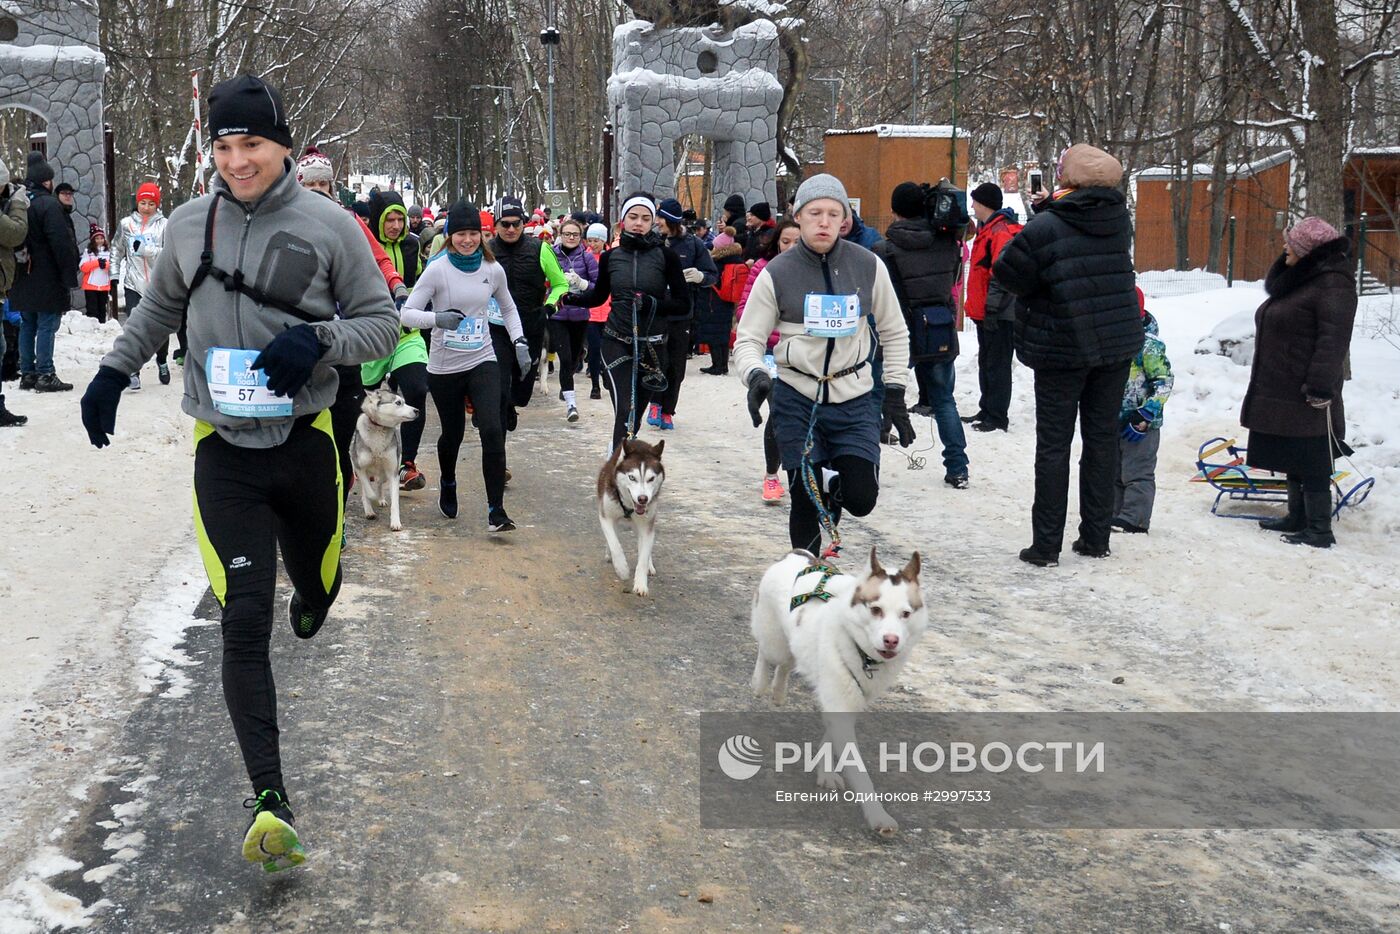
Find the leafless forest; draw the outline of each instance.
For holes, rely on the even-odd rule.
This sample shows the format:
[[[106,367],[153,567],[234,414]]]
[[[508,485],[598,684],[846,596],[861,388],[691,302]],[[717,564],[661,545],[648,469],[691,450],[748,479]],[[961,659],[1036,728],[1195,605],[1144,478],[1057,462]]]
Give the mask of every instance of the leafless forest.
[[[636,0],[634,9],[613,0],[403,0],[389,4],[357,0],[97,0],[108,71],[105,106],[116,136],[119,192],[151,177],[182,199],[191,189],[194,171],[190,75],[196,69],[206,92],[217,80],[244,71],[262,74],[282,87],[299,143],[317,142],[347,168],[403,176],[436,201],[455,194],[459,128],[464,189],[479,199],[500,193],[509,152],[515,188],[533,197],[544,187],[547,77],[540,31],[553,18],[562,36],[555,68],[558,181],[582,202],[592,203],[600,189],[612,27],[633,16],[732,25],[765,12],[781,27],[786,96],[781,116],[785,174],[822,158],[822,130],[883,122],[952,122],[971,132],[974,174],[1025,158],[1049,162],[1069,142],[1088,141],[1116,153],[1131,168],[1170,164],[1224,175],[1230,166],[1286,146],[1298,153],[1297,209],[1341,219],[1344,155],[1354,147],[1400,145],[1400,0],[1051,0],[1037,5],[1003,0],[789,0],[785,7],[752,0],[715,6],[713,0]],[[679,140],[676,150],[703,149],[703,140]]]

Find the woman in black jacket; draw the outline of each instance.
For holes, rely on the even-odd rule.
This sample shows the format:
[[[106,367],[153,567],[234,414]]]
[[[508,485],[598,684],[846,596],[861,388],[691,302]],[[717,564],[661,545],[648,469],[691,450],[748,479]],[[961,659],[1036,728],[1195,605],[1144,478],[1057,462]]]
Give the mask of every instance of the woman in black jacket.
[[[668,319],[690,315],[690,296],[680,260],[652,229],[657,207],[648,194],[635,193],[622,204],[622,231],[618,246],[605,251],[598,259],[598,278],[591,290],[566,295],[561,304],[592,309],[611,298],[609,318],[604,326],[602,358],[615,415],[610,451],[631,433],[635,435],[643,410],[666,389]]]
[[[1121,189],[1123,167],[1110,153],[1079,143],[1063,153],[1057,173],[1060,188],[1004,248],[993,266],[994,280],[1022,299],[1016,315],[1014,340],[1017,357],[1035,373],[1036,425],[1035,491],[1032,512],[1033,544],[1019,553],[1022,561],[1041,567],[1057,566],[1063,538],[1069,489],[1071,445],[1077,418],[1083,443],[1080,465],[1080,527],[1071,549],[1084,557],[1108,557],[1118,450],[1120,406],[1132,359],[1141,350],[1144,338],[1131,255],[1132,224]]]
[[[1255,314],[1255,347],[1249,385],[1242,405],[1241,424],[1249,430],[1247,464],[1287,475],[1288,513],[1283,518],[1259,523],[1267,530],[1284,532],[1283,541],[1325,548],[1336,542],[1331,528],[1332,508],[1331,477],[1335,454],[1348,451],[1343,443],[1345,424],[1342,394],[1344,363],[1350,343],[1357,302],[1347,253],[1348,241],[1320,217],[1307,217],[1285,233],[1285,252],[1273,265],[1265,279],[1267,298]]]

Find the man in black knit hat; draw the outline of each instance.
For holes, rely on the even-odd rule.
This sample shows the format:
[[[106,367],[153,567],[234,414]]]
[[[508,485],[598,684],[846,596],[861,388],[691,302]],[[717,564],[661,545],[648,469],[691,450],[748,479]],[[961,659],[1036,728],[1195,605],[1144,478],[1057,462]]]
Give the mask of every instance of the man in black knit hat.
[[[293,587],[288,613],[294,635],[305,640],[318,632],[339,592],[344,497],[330,409],[338,391],[336,369],[384,357],[394,348],[399,329],[392,298],[359,225],[334,202],[300,186],[289,151],[293,141],[279,93],[261,80],[247,75],[216,84],[209,97],[209,127],[216,170],[213,193],[175,208],[167,223],[166,242],[146,288],[82,399],[82,421],[94,446],[107,446],[128,377],[188,318],[183,410],[195,419],[194,476],[195,528],[211,589],[221,607],[223,693],[253,790],[253,817],[242,840],[242,855],[270,872],[299,865],[305,858],[283,782],[275,689],[269,656],[279,552]]]

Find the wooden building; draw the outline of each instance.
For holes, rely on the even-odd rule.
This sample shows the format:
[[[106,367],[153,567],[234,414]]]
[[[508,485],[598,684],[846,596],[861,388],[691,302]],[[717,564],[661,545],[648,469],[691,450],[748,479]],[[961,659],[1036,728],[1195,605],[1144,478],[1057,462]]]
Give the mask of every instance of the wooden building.
[[[968,164],[968,137],[959,129],[955,142],[951,126],[881,124],[852,130],[832,130],[825,133],[825,170],[842,181],[850,198],[859,199],[861,217],[865,223],[883,232],[892,220],[889,207],[891,191],[903,181],[935,183],[947,176],[960,188],[966,188]],[[956,174],[953,170],[954,153],[956,157]]]
[[[1354,237],[1358,236],[1361,216],[1366,218],[1366,245],[1363,269],[1379,282],[1392,288],[1400,287],[1400,233],[1397,229],[1397,221],[1400,217],[1400,147],[1384,148],[1359,148],[1351,152],[1344,175],[1344,195],[1348,232]]]
[[[1180,168],[1149,168],[1135,174],[1135,225],[1134,260],[1137,271],[1179,269],[1173,201],[1179,185],[1191,185],[1185,269],[1209,268],[1210,221],[1213,196],[1212,168],[1207,165],[1196,165],[1188,182]],[[1288,150],[1253,162],[1231,167],[1225,183],[1225,217],[1236,217],[1234,276],[1238,279],[1260,280],[1283,249],[1282,233],[1287,221],[1291,187],[1292,155]],[[1222,274],[1226,271],[1229,246],[1228,225],[1221,238],[1218,269]]]

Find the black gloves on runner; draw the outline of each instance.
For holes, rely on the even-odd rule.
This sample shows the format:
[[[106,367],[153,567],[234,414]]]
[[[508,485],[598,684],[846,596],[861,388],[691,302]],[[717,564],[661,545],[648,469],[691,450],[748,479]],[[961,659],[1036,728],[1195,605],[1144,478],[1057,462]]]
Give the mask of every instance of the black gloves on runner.
[[[761,370],[755,370],[749,379],[747,401],[749,413],[756,428],[762,426],[762,417],[760,413],[760,408],[763,402],[771,397],[772,387],[772,381],[768,373]]]
[[[290,398],[295,396],[310,379],[315,365],[324,353],[315,328],[308,324],[300,324],[286,330],[277,336],[259,355],[252,364],[253,369],[262,369],[267,373],[268,387],[274,394]]]
[[[114,432],[116,414],[122,392],[130,383],[130,375],[121,373],[114,368],[102,366],[87,388],[80,402],[81,419],[92,444],[99,449],[110,444],[108,435]]]
[[[905,403],[904,395],[906,387],[886,383],[884,389],[883,416],[897,431],[900,446],[906,448],[912,445],[916,437]]]

